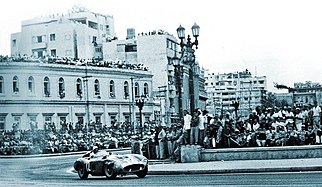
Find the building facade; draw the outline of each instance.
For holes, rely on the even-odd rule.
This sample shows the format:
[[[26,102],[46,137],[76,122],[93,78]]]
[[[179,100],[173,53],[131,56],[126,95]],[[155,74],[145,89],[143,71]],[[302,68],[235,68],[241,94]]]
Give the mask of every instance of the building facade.
[[[305,83],[299,83],[301,82],[294,83],[294,87],[290,87],[284,86],[286,87],[282,89],[287,89],[289,93],[280,94],[276,94],[277,98],[278,101],[288,105],[291,106],[301,107],[305,106],[314,105],[314,101],[318,101],[316,102],[320,105],[322,105],[322,85],[319,83],[314,82],[310,81],[306,81]],[[281,95],[283,96],[285,97],[281,97]]]
[[[140,117],[138,107],[135,106],[135,98],[145,94],[146,103],[142,111],[143,117],[143,123],[155,119],[154,112],[160,108],[155,106],[150,96],[152,89],[152,74],[145,69],[135,68],[128,66],[120,66],[116,63],[106,63],[104,66],[91,63],[75,64],[69,64],[26,62],[0,62],[0,130],[11,130],[13,124],[18,124],[19,129],[30,129],[30,122],[37,122],[39,128],[44,128],[44,123],[54,123],[59,130],[60,126],[60,122],[89,124],[87,123],[92,122],[109,126],[116,122],[132,122],[133,126],[139,124]],[[135,77],[140,77],[140,79],[135,79]]]
[[[14,56],[40,57],[40,58],[48,56],[58,57],[66,57],[90,59],[94,57],[97,58],[102,58],[102,43],[111,40],[116,39],[116,36],[114,26],[114,19],[112,16],[91,12],[82,7],[73,7],[73,9],[66,14],[58,15],[52,15],[23,21],[21,25],[21,32],[12,34],[11,37],[11,55]]]
[[[114,30],[114,22],[113,17],[91,12],[81,7],[74,7],[72,11],[65,15],[58,15],[28,20],[22,22],[21,32],[12,34],[11,39],[11,52],[13,56],[30,56],[42,58],[43,57],[68,57],[76,59],[91,59],[94,57],[103,61],[112,61],[121,64],[136,64],[141,67],[146,66],[153,75],[152,79],[150,96],[160,105],[160,116],[159,122],[164,121],[170,125],[170,120],[179,114],[181,110],[186,109],[190,110],[191,106],[188,104],[191,99],[191,85],[187,79],[182,86],[182,94],[179,94],[178,89],[174,83],[172,61],[176,56],[181,57],[181,52],[176,37],[166,32],[161,30],[144,33],[135,34],[135,29],[131,28],[126,31],[128,35],[125,40],[118,40]],[[205,109],[206,97],[204,86],[205,81],[198,64],[194,67],[196,70],[194,77],[196,87],[194,93],[196,93],[195,99],[195,108],[201,108]],[[139,80],[141,76],[133,76]],[[178,108],[178,102],[182,107]],[[184,76],[185,79],[189,77]]]
[[[163,120],[168,124],[178,119],[180,112],[185,109],[190,110],[190,97],[191,93],[189,81],[189,72],[190,66],[183,62],[183,58],[181,59],[182,63],[182,73],[181,75],[173,62],[174,59],[181,58],[181,50],[176,38],[167,32],[161,30],[144,33],[140,33],[135,37],[133,37],[133,29],[129,29],[131,30],[128,35],[127,40],[116,40],[104,43],[103,46],[104,59],[111,59],[122,62],[122,61],[140,64],[145,64],[153,74],[153,91],[152,93],[153,97],[161,103],[161,116],[165,117],[159,120]],[[204,72],[202,71],[198,64],[194,67],[197,73],[194,76],[198,84],[194,93],[196,93],[196,108],[200,108],[205,109],[206,99]],[[178,81],[182,81],[182,84],[178,85]]]
[[[247,117],[252,110],[256,107],[262,105],[267,93],[267,83],[266,76],[253,76],[248,70],[244,70],[246,71],[233,73],[216,74],[207,72],[206,77],[206,89],[208,96],[207,107],[212,113],[217,114],[222,114],[225,112],[234,112],[233,102],[239,102],[239,115],[242,117]]]

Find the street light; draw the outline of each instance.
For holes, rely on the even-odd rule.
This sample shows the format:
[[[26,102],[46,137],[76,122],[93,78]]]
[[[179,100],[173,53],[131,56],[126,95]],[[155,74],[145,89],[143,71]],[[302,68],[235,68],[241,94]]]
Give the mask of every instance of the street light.
[[[191,47],[195,46],[197,50],[198,48],[198,40],[200,28],[195,22],[194,24],[191,28],[193,36],[195,40],[193,43],[191,40],[190,35],[187,36],[187,42],[184,42],[185,36],[185,28],[180,25],[177,29],[177,33],[180,40],[180,45],[182,54],[183,62],[189,65],[190,66],[189,73],[189,84],[190,104],[190,112],[193,113],[193,111],[196,107],[194,106],[198,106],[199,94],[199,77],[196,76],[195,57],[194,52],[196,51]]]
[[[185,33],[185,28],[180,25],[177,29],[177,33],[180,40],[181,40],[180,44],[182,51],[184,47],[191,48],[192,48],[194,44],[195,45],[197,50],[198,48],[198,39],[197,39],[199,35],[200,29],[200,28],[195,22],[191,29],[192,31],[193,36],[195,37],[195,41],[193,42],[191,42],[191,39],[189,34],[187,38],[187,43],[184,43]]]
[[[143,139],[143,127],[142,114],[142,110],[144,106],[145,102],[145,100],[146,96],[144,95],[141,96],[136,98],[136,105],[137,105],[139,109],[140,121],[140,129],[141,139]]]

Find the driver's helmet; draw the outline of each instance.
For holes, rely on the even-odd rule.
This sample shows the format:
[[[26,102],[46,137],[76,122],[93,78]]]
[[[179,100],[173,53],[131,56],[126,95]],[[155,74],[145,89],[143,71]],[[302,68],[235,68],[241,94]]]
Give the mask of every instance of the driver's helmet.
[[[92,149],[94,153],[97,153],[98,151],[98,146],[93,146],[93,148]]]

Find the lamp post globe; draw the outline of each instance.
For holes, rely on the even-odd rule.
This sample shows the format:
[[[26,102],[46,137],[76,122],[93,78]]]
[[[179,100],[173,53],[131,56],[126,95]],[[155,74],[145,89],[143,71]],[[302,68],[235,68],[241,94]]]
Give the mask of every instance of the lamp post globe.
[[[200,29],[199,24],[198,26],[195,22],[194,24],[191,28],[192,32],[194,37],[198,37],[199,35]]]
[[[181,38],[181,40],[185,38],[185,28],[180,25],[177,29],[177,33],[180,40]]]

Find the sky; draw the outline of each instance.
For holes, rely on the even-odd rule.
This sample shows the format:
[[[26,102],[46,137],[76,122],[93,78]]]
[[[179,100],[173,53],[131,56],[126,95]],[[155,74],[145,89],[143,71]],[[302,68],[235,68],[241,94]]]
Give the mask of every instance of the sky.
[[[304,82],[309,81],[322,83],[322,2],[317,0],[209,0],[200,1],[184,0],[161,0],[157,1],[149,0],[57,0],[53,1],[45,0],[30,0],[26,1],[16,0],[1,2],[0,13],[1,18],[0,39],[0,55],[10,55],[10,33],[20,32],[21,21],[51,14],[66,13],[75,5],[81,5],[93,12],[114,16],[115,30],[119,39],[126,39],[126,28],[134,28],[136,33],[147,32],[160,29],[177,36],[176,29],[181,25],[186,28],[186,35],[191,33],[191,26],[196,22],[200,27],[199,45],[196,54],[199,64],[213,73],[226,73],[243,71],[247,69],[257,76],[267,76],[268,90],[274,92],[281,92],[274,87],[274,82],[292,87],[295,82]]]

